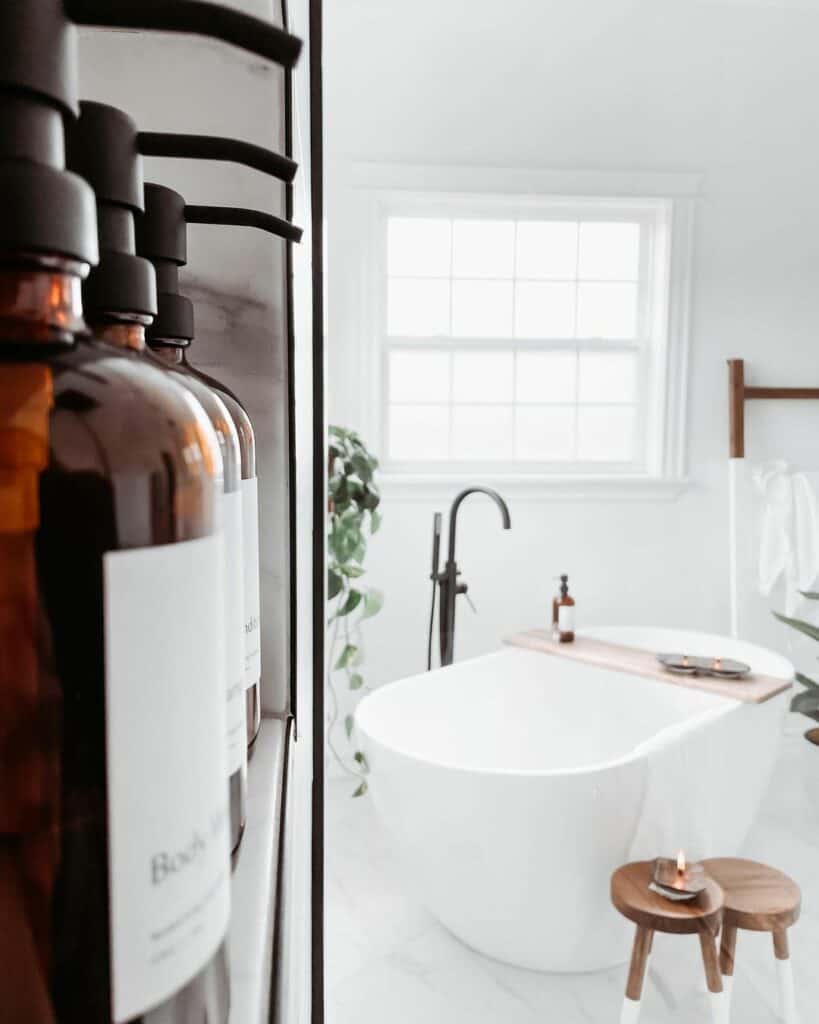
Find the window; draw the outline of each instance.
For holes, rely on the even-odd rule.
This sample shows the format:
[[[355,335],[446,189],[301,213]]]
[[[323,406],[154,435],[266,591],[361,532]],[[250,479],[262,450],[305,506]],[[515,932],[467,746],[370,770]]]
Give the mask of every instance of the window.
[[[375,221],[374,286],[379,299],[375,330],[380,366],[381,454],[386,473],[440,475],[477,472],[533,477],[622,475],[660,478],[675,473],[668,391],[672,200],[636,200],[394,195],[382,198]]]

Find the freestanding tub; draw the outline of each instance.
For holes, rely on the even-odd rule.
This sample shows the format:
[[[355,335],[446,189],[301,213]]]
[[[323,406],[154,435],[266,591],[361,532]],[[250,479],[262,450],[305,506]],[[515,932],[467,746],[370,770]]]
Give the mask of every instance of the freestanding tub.
[[[472,948],[505,962],[542,971],[589,971],[623,963],[630,950],[629,926],[609,907],[609,874],[622,862],[685,850],[690,859],[737,853],[752,822],[776,758],[788,694],[757,706],[528,650],[510,648],[383,687],[359,704],[356,720],[370,768],[370,793],[418,898],[454,934]],[[792,679],[792,666],[773,652],[720,637],[666,630],[611,628],[587,632],[631,646],[739,658],[761,673]]]

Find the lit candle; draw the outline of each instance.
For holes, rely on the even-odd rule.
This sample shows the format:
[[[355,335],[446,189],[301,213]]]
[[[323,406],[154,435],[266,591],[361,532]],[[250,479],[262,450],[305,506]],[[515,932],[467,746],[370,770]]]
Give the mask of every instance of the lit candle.
[[[722,661],[721,657],[715,657],[713,664],[713,669],[720,670],[722,666]]]
[[[682,664],[684,667],[688,667],[689,663],[689,659],[687,655],[684,655],[682,660]]]
[[[684,851],[680,850],[677,855],[676,868],[677,871],[675,885],[678,886],[682,886],[685,876],[687,864]]]

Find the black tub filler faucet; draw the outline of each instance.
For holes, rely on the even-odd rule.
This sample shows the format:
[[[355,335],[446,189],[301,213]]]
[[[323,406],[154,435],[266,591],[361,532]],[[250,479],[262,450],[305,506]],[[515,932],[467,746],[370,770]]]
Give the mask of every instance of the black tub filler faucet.
[[[503,528],[507,530],[511,527],[510,514],[505,501],[494,489],[475,485],[464,490],[455,497],[449,513],[449,535],[447,559],[443,571],[439,570],[440,539],[442,518],[440,513],[435,513],[434,519],[431,579],[433,583],[432,603],[428,644],[428,668],[431,668],[432,641],[435,607],[436,587],[440,589],[439,627],[440,666],[447,666],[453,663],[456,609],[456,599],[458,595],[468,596],[468,584],[457,579],[460,574],[456,561],[456,537],[458,512],[462,503],[469,495],[477,493],[485,494],[494,501],[500,511]]]

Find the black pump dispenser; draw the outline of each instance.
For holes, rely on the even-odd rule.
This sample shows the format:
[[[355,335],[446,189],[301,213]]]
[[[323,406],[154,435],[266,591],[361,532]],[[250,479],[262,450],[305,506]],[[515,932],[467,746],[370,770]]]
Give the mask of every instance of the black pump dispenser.
[[[194,336],[194,315],[191,301],[180,293],[179,268],[187,263],[187,235],[184,198],[172,189],[147,182],[144,189],[145,211],[137,226],[138,252],[152,263],[156,272],[159,314],[147,332],[148,341],[159,338],[184,346],[189,345]]]
[[[85,181],[65,170],[63,120],[78,113],[75,28],[66,20],[61,0],[26,0],[22,2],[4,2],[0,4],[0,253],[13,253],[18,262],[22,253],[57,255],[91,265],[98,261],[97,238],[93,193]]]
[[[188,346],[194,336],[193,308],[189,300],[179,292],[179,268],[187,263],[187,223],[198,223],[246,226],[258,228],[296,242],[301,238],[301,229],[277,217],[258,211],[239,208],[186,205],[183,196],[171,189],[154,183],[145,183],[145,212],[137,225],[137,251],[151,261],[156,269],[159,298],[159,315],[147,332],[147,338]]]
[[[271,24],[229,8],[193,0],[1,0],[0,5],[0,252],[14,252],[17,263],[24,253],[57,255],[95,265],[98,257],[93,195],[85,182],[64,169],[63,120],[78,115],[76,30],[71,22],[98,26],[139,28],[192,33],[217,38],[289,68],[294,64],[302,47],[299,40]]]
[[[80,117],[67,133],[67,160],[70,167],[88,181],[96,193],[99,240],[101,255],[100,265],[92,271],[84,286],[83,293],[85,310],[91,319],[129,315],[152,317],[157,314],[157,297],[154,271],[150,263],[136,255],[134,216],[143,210],[142,163],[135,145],[136,125],[124,112],[103,104],[84,101],[80,105]]]

